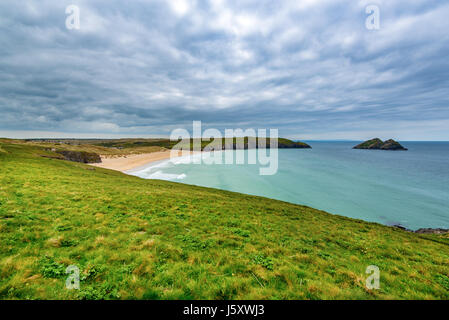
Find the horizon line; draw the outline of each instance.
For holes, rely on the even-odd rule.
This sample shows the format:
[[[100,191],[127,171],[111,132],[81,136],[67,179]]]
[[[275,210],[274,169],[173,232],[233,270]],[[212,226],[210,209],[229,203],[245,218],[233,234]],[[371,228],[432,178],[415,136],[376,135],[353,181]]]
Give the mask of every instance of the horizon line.
[[[171,139],[168,137],[163,137],[159,136],[151,137],[121,137],[117,138],[111,137],[106,138],[96,137],[86,137],[82,138],[78,137],[40,137],[18,138],[4,137],[0,136],[0,139],[13,140],[109,140],[132,139]],[[278,138],[293,140],[291,141],[298,141],[321,142],[354,142],[365,141],[370,140],[375,138],[365,139],[303,139],[283,137]],[[402,142],[449,142],[449,140],[406,140],[394,139]],[[197,137],[193,139],[198,139]]]

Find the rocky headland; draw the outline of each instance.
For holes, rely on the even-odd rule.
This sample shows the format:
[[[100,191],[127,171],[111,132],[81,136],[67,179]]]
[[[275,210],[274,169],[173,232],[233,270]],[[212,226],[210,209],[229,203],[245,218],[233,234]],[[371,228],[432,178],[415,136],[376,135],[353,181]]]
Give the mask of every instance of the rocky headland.
[[[63,150],[59,150],[55,152],[63,156],[65,160],[76,162],[85,163],[100,163],[102,162],[101,158],[98,154],[90,152],[80,151]]]
[[[358,149],[379,150],[391,150],[395,151],[402,150],[404,151],[409,149],[404,147],[399,143],[395,140],[391,139],[384,141],[378,138],[373,138],[375,139],[368,140],[353,147],[353,149]]]

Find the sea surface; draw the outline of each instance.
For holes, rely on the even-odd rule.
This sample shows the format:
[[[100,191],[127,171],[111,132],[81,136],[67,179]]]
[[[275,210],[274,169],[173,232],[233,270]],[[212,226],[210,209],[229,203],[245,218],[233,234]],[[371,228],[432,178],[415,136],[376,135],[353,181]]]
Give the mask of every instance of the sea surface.
[[[390,225],[399,224],[410,229],[427,228],[449,228],[449,142],[401,142],[410,151],[356,150],[351,148],[359,142],[344,142],[308,141],[313,149],[278,149],[278,172],[271,176],[259,175],[260,164],[230,165],[186,164],[186,157],[155,163],[128,173],[147,179],[162,179],[262,196],[305,205],[339,215]],[[223,151],[234,155],[236,151]],[[191,156],[207,157],[209,154]]]

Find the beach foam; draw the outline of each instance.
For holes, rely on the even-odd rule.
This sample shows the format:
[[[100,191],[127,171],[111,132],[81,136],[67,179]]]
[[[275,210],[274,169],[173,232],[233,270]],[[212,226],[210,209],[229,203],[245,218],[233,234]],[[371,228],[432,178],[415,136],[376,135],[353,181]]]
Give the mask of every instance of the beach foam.
[[[162,169],[172,168],[179,165],[184,164],[190,164],[199,158],[203,159],[210,155],[207,153],[196,153],[165,160],[151,163],[136,169],[126,171],[126,173],[132,175],[140,177],[146,179],[156,179],[173,181],[174,180],[181,180],[186,178],[188,176],[184,173],[177,174],[173,173],[165,173]]]

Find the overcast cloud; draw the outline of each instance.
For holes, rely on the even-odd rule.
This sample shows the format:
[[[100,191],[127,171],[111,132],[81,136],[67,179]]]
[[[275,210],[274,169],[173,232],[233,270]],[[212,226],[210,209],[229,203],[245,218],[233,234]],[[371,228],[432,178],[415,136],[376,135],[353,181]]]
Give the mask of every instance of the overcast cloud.
[[[221,1],[97,0],[1,0],[0,8],[0,136],[145,136],[168,135],[172,129],[179,127],[191,128],[193,120],[203,120],[203,127],[226,128],[278,128],[281,136],[304,139],[364,139],[376,136],[404,140],[449,140],[449,2],[438,0],[353,1],[327,0],[288,1],[236,0]],[[380,30],[365,29],[366,6],[375,3],[380,9]],[[81,29],[68,31],[65,24],[67,6],[73,4],[80,8]]]

